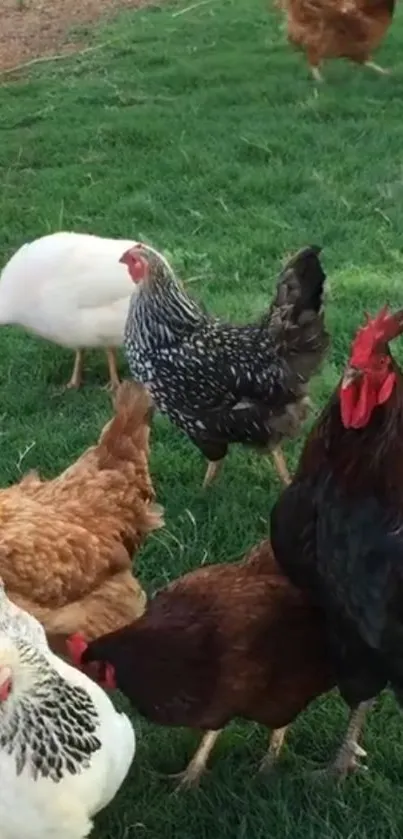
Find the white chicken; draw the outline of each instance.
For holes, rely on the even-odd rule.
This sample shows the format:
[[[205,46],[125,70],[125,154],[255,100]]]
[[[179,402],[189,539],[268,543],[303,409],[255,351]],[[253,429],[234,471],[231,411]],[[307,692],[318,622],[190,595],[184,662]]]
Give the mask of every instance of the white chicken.
[[[11,258],[2,271],[0,279],[0,324],[21,326],[48,340],[76,351],[73,373],[67,387],[78,388],[82,381],[84,349],[101,347],[106,349],[111,387],[116,388],[119,383],[115,350],[123,343],[123,335],[130,299],[135,289],[124,265],[118,263],[122,252],[135,244],[134,241],[104,238],[71,232],[57,232],[23,245]]]
[[[85,839],[91,833],[93,816],[110,803],[124,780],[131,764],[135,751],[135,735],[127,715],[116,712],[107,694],[86,676],[51,653],[44,634],[37,622],[9,602],[3,590],[1,594],[0,613],[0,839]]]
[[[3,581],[0,577],[0,634],[5,634],[14,639],[20,638],[28,642],[41,651],[47,652],[49,648],[44,627],[33,616],[10,601],[6,593]]]

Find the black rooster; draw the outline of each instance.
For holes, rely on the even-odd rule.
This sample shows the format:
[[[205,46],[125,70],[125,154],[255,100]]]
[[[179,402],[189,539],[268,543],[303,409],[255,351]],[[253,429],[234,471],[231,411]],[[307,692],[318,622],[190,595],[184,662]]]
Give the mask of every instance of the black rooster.
[[[186,294],[166,260],[142,243],[125,252],[120,261],[127,265],[132,279],[140,287],[132,298],[125,330],[125,348],[132,376],[147,386],[158,409],[187,434],[209,460],[204,486],[211,482],[231,443],[247,444],[267,452],[271,450],[280,476],[285,484],[289,483],[289,473],[279,446],[282,438],[296,434],[308,408],[307,386],[310,378],[317,370],[329,344],[322,309],[323,288],[326,277],[319,260],[320,247],[306,247],[289,261],[279,278],[275,298],[270,309],[257,323],[241,326],[226,324],[208,314]]]
[[[373,700],[389,683],[403,705],[403,375],[388,348],[388,342],[403,333],[403,310],[394,314],[383,310],[358,331],[342,380],[308,438],[292,483],[279,498],[271,513],[271,537],[276,559],[293,583],[312,594],[325,613],[329,646],[341,694],[351,709],[350,721],[345,739],[331,767],[332,771],[343,776],[351,765],[352,755],[365,756],[357,743],[367,711]]]

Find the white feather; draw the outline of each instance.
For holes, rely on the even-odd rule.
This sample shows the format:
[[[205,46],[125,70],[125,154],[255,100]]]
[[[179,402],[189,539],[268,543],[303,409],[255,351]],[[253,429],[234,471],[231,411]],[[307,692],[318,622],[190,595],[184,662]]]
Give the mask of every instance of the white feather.
[[[51,653],[45,637],[46,650],[42,647],[40,651],[59,675],[69,683],[83,688],[91,697],[99,717],[99,723],[96,734],[103,746],[92,755],[90,766],[75,775],[66,773],[59,783],[40,775],[35,781],[27,765],[17,775],[15,755],[7,753],[6,746],[0,746],[0,839],[86,839],[92,830],[92,818],[112,800],[125,778],[134,757],[136,744],[134,731],[126,715],[117,713],[106,693],[86,676]],[[0,657],[18,635],[19,629],[36,620],[14,606],[8,613],[8,632],[0,634]],[[0,736],[2,721],[2,708],[0,703]],[[26,641],[25,628],[22,634]]]
[[[57,232],[23,245],[11,258],[4,268],[0,278],[0,324],[19,325],[57,344],[75,349],[97,347],[116,347],[122,344],[124,330],[130,299],[136,288],[130,277],[126,266],[118,262],[124,251],[136,244],[134,240],[111,239],[71,232]]]
[[[12,603],[7,596],[2,579],[0,577],[0,633],[5,634],[12,639],[21,638],[34,646],[41,651],[47,652],[49,649],[45,632],[41,624],[32,616]]]

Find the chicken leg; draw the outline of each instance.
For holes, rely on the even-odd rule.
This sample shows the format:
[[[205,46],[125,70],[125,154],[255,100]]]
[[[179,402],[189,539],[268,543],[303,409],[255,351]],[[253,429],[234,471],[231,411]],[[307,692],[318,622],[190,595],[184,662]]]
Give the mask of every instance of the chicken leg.
[[[275,447],[271,453],[280,478],[286,487],[291,483],[291,479],[285,459],[280,446]]]
[[[271,735],[268,750],[261,763],[259,771],[262,773],[268,773],[272,771],[278,759],[283,747],[286,733],[289,726],[284,726],[284,727],[274,730]]]
[[[108,365],[109,375],[109,382],[107,386],[106,385],[107,389],[114,391],[119,387],[120,381],[118,372],[117,367],[117,363],[116,350],[113,348],[108,348],[106,351]]]
[[[320,83],[324,81],[320,68],[321,62],[321,57],[316,48],[312,45],[306,50],[306,55],[312,76],[315,82]]]
[[[74,365],[72,375],[70,381],[66,384],[67,389],[76,389],[80,388],[82,381],[82,377],[84,356],[84,352],[82,349],[78,349],[76,352]]]
[[[390,70],[382,67],[371,60],[366,60],[368,61],[365,61],[364,65],[369,68],[381,75],[390,75]]]
[[[112,348],[108,348],[106,351],[109,374],[109,382],[106,387],[110,390],[114,391],[119,387],[120,381],[117,369],[116,349]],[[82,379],[84,358],[84,349],[80,349],[76,351],[74,367],[70,381],[65,385],[69,389],[79,389],[82,383]]]
[[[198,785],[203,774],[205,773],[209,756],[221,732],[220,728],[219,730],[212,730],[205,732],[199,745],[194,755],[185,770],[179,773],[169,775],[165,776],[172,779],[177,779],[179,782],[176,788],[177,791],[194,787]]]
[[[208,487],[216,477],[222,466],[223,459],[216,461],[209,461],[205,475],[202,486],[204,489]]]
[[[366,751],[359,745],[358,741],[368,712],[372,707],[375,700],[373,699],[360,703],[351,713],[346,733],[342,743],[332,764],[323,770],[316,771],[314,774],[320,776],[336,776],[339,780],[344,780],[348,773],[364,767],[360,762],[360,758],[365,758],[367,755]]]
[[[291,483],[291,479],[285,459],[280,446],[278,446],[271,451],[271,453],[280,478],[284,485],[287,486]],[[202,486],[204,490],[206,488],[213,482],[221,468],[223,463],[223,459],[215,461],[209,461]]]
[[[319,67],[317,66],[311,66],[311,71],[313,79],[318,83],[323,83],[324,79]]]
[[[360,766],[358,758],[366,756],[366,752],[359,746],[358,742],[365,720],[367,714],[374,704],[374,700],[373,699],[360,703],[351,713],[345,737],[333,763],[330,768],[330,772],[344,779],[349,771],[356,769]]]

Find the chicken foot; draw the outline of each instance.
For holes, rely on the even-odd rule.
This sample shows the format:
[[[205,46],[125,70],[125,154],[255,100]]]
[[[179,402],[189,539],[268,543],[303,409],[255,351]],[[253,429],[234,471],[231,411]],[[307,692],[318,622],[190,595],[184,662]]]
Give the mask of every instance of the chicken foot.
[[[364,62],[364,66],[369,68],[381,75],[389,75],[391,71],[388,69],[382,67],[371,60],[369,60]]]
[[[351,712],[346,734],[334,760],[331,765],[322,770],[318,770],[315,774],[319,776],[332,776],[344,781],[349,772],[355,771],[360,768],[367,768],[359,761],[367,756],[366,752],[358,743],[367,714],[374,704],[374,700],[372,699],[361,703]]]
[[[198,786],[200,782],[202,775],[206,772],[208,760],[212,750],[222,730],[220,729],[205,732],[199,745],[193,757],[184,771],[163,776],[170,779],[175,779],[179,781],[175,791],[187,789]],[[274,730],[270,736],[269,747],[267,752],[261,763],[259,772],[269,772],[274,766],[278,758],[283,747],[286,733],[288,726]]]
[[[177,779],[179,782],[176,788],[176,791],[187,789],[198,786],[202,776],[206,771],[208,759],[215,744],[221,732],[220,728],[219,730],[212,730],[205,732],[199,745],[194,755],[185,770],[177,773],[164,776],[171,779]]]
[[[390,70],[379,65],[371,60],[364,61],[364,66],[368,68],[381,75],[390,75],[391,71]],[[324,83],[324,78],[318,65],[310,65],[310,68],[314,81],[318,83]]]
[[[330,767],[330,772],[344,780],[349,771],[354,770],[360,767],[359,759],[366,756],[365,750],[360,747],[358,743],[367,714],[374,704],[374,700],[372,699],[361,703],[351,712],[346,734],[344,739],[333,763]]]
[[[280,446],[276,446],[271,452],[279,476],[284,485],[287,486],[291,483],[291,479],[285,459]],[[221,468],[223,463],[223,459],[215,461],[209,461],[202,486],[204,490],[206,488],[213,482]]]
[[[84,349],[77,349],[75,356],[75,361],[71,378],[66,386],[69,389],[79,389],[82,383],[84,359]],[[117,369],[117,365],[116,350],[113,348],[108,348],[106,351],[109,375],[109,382],[106,388],[110,390],[114,391],[120,386],[120,381]]]
[[[81,349],[77,349],[75,356],[75,360],[72,375],[69,381],[66,386],[67,389],[76,389],[80,388],[82,382],[82,378],[84,355],[84,351]]]
[[[288,726],[284,726],[284,727],[274,730],[271,735],[269,743],[269,748],[260,765],[259,772],[264,773],[268,773],[272,771],[276,764],[283,747]]]
[[[279,445],[277,447],[273,449],[271,453],[280,478],[284,485],[287,486],[291,483],[291,479],[282,450]]]

